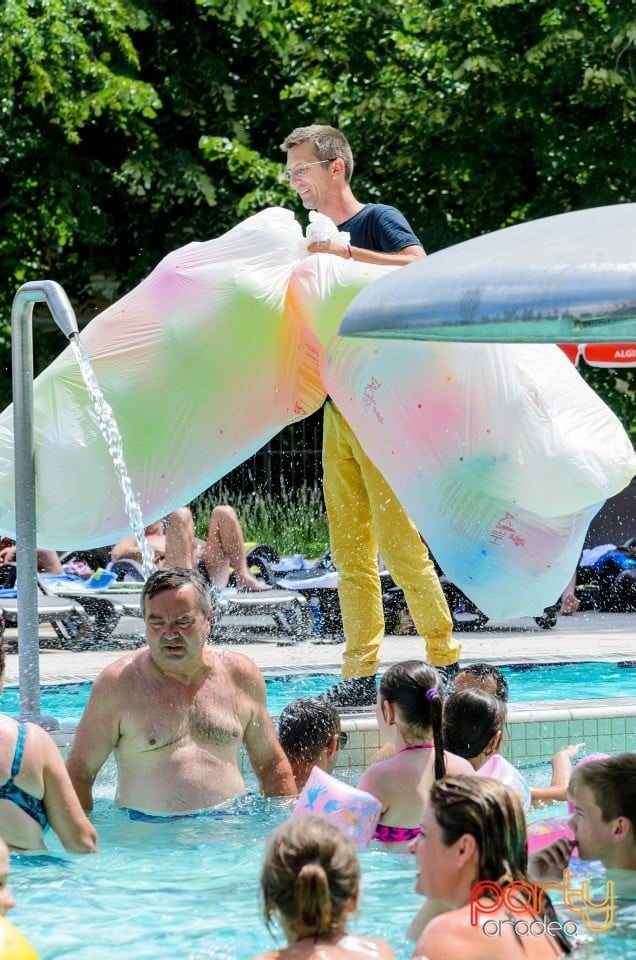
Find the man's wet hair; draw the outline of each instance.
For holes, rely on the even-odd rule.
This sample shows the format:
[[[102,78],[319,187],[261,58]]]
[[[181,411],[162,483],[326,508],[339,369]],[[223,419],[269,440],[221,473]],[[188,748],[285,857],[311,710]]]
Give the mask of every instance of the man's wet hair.
[[[140,601],[141,614],[145,617],[145,606],[146,600],[168,590],[176,590],[186,586],[193,586],[201,611],[206,617],[211,607],[211,601],[209,588],[202,576],[193,569],[181,567],[171,567],[155,571],[146,581],[142,590]]]
[[[477,662],[461,667],[455,679],[460,676],[468,674],[477,680],[485,681],[490,678],[494,679],[495,685],[494,696],[499,700],[507,703],[509,696],[509,689],[507,681],[501,670],[496,665],[485,662]]]
[[[330,705],[316,698],[299,698],[286,706],[279,717],[278,726],[278,737],[285,754],[294,762],[313,762],[319,753],[330,741],[334,735],[340,736],[341,728],[339,715]]]

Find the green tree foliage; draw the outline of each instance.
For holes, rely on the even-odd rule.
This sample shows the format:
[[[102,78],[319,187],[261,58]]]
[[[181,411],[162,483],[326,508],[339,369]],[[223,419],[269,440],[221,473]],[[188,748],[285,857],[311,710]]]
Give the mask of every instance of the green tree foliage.
[[[8,344],[10,307],[15,290],[24,281],[49,277],[59,280],[79,297],[88,294],[91,275],[118,268],[118,229],[113,213],[122,207],[115,175],[130,145],[154,136],[149,125],[162,105],[152,87],[140,79],[138,57],[128,32],[138,21],[134,8],[119,0],[5,0],[0,10],[0,293],[0,350]],[[8,365],[7,352],[1,355]]]
[[[141,279],[167,251],[191,240],[214,236],[265,206],[282,203],[305,217],[298,200],[279,176],[283,158],[278,145],[293,126],[316,122],[332,123],[347,132],[356,156],[355,192],[363,200],[389,199],[405,211],[430,251],[516,222],[585,207],[636,200],[634,20],[632,0],[369,0],[362,5],[328,0],[116,0],[5,0],[0,13],[0,316],[6,349],[11,298],[21,281],[47,275],[60,281],[88,314]],[[629,425],[636,420],[633,373],[623,373],[618,395],[612,372],[596,371],[595,385]]]

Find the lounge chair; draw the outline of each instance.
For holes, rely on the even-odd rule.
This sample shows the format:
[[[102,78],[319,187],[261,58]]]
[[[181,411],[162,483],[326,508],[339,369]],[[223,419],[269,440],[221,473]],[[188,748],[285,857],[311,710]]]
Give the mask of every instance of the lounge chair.
[[[47,595],[42,589],[38,579],[38,623],[50,623],[59,640],[70,647],[78,641],[92,634],[93,626],[90,616],[83,606],[72,599]],[[0,564],[0,637],[6,627],[19,627],[18,599],[16,586],[17,580],[16,563]]]
[[[38,574],[38,618],[40,623],[49,622],[53,628],[57,637],[63,644],[76,650],[91,647],[109,638],[124,612],[122,605],[114,598],[72,589],[77,582],[73,577],[64,577],[53,574]],[[17,578],[17,570],[15,562],[0,566],[0,588],[13,595],[0,596],[0,616],[5,620],[5,626],[18,627]],[[62,580],[68,581],[67,593],[60,585]]]
[[[295,591],[279,588],[261,592],[238,592],[234,587],[228,587],[220,591],[210,584],[213,614],[210,636],[211,642],[227,641],[229,638],[247,640],[249,633],[263,633],[268,628],[261,624],[240,622],[246,618],[272,618],[277,632],[288,639],[280,641],[279,645],[292,645],[310,637],[313,629],[313,617],[307,601]],[[115,573],[120,581],[136,582],[140,584],[139,595],[131,594],[121,598],[128,616],[141,616],[139,601],[141,586],[145,578],[142,566],[137,561],[124,559],[110,563],[107,569]],[[248,563],[259,566],[248,551]],[[237,618],[238,622],[233,624],[229,622],[231,618]]]

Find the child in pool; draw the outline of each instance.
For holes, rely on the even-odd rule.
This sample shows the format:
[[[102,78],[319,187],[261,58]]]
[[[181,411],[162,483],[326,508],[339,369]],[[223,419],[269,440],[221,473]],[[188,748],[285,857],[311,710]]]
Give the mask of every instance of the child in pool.
[[[15,903],[9,882],[9,874],[10,870],[9,861],[9,850],[4,840],[0,837],[0,916],[4,917],[9,910],[13,909]]]
[[[499,700],[507,702],[509,698],[509,690],[506,678],[497,665],[480,661],[467,664],[461,668],[456,675],[447,694],[470,688],[480,689],[491,694]]]
[[[452,693],[447,699],[444,712],[444,738],[449,749],[458,756],[466,758],[476,773],[498,756],[501,748],[507,713],[505,702],[478,688],[465,688]],[[552,783],[548,786],[528,787],[522,775],[501,758],[509,768],[510,775],[518,780],[520,788],[529,790],[529,803],[536,805],[546,801],[565,801],[567,788],[572,771],[572,760],[585,744],[581,743],[562,749],[552,756]],[[498,778],[494,770],[489,775]]]
[[[491,695],[482,687],[460,685],[460,689],[451,693],[445,703],[444,712],[444,741],[451,751],[459,756],[467,758],[474,772],[478,772],[490,760],[495,757],[502,741],[503,728],[506,720],[506,705],[504,700]],[[528,805],[545,800],[564,799],[571,768],[571,760],[584,744],[579,744],[560,751],[553,758],[553,777],[551,786],[530,788],[521,774],[505,761],[507,768],[506,783],[520,795],[525,795]],[[444,910],[443,904],[429,896],[412,921],[407,932],[408,939],[417,940],[431,919]]]
[[[397,850],[406,849],[406,844],[417,835],[423,805],[433,782],[446,774],[473,774],[473,769],[467,761],[444,751],[442,724],[443,683],[436,669],[425,661],[412,660],[394,664],[385,672],[380,683],[376,711],[381,738],[390,743],[394,751],[393,755],[374,763],[363,773],[358,786],[379,799],[382,804],[382,815],[374,837]]]
[[[277,911],[288,944],[286,948],[272,950],[252,960],[396,960],[391,947],[383,940],[346,934],[347,917],[356,910],[360,892],[360,866],[354,846],[338,827],[313,814],[291,819],[274,831],[270,837],[261,876],[261,890],[266,923],[269,927],[272,916]]]

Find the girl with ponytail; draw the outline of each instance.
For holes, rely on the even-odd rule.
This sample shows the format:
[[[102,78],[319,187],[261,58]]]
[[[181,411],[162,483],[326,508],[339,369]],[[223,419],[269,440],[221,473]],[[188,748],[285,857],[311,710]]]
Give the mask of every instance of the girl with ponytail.
[[[277,913],[288,944],[286,948],[271,951],[252,960],[363,960],[396,960],[393,951],[385,941],[346,934],[347,917],[357,909],[360,890],[360,867],[355,848],[338,827],[315,815],[307,815],[290,819],[270,835],[261,875],[261,889],[266,925],[271,929],[272,916]]]
[[[418,834],[422,809],[433,782],[447,774],[474,773],[467,761],[445,751],[443,736],[443,682],[436,669],[425,661],[410,660],[391,665],[383,675],[379,686],[377,706],[377,718],[382,739],[390,745],[394,754],[373,764],[363,774],[358,786],[379,799],[382,804],[382,814],[374,838],[400,851]]]

